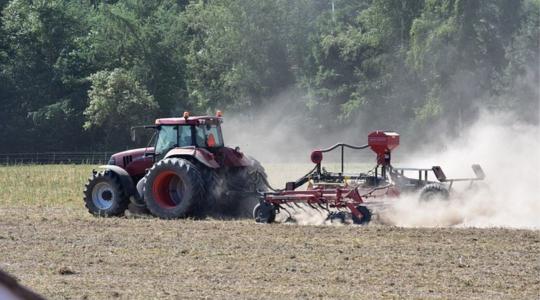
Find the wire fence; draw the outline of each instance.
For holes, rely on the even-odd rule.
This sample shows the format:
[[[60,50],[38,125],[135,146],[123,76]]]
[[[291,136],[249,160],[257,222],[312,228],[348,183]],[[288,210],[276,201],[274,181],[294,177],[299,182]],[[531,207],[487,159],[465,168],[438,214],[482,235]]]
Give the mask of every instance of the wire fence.
[[[90,164],[94,165],[103,164],[107,164],[112,154],[117,152],[103,151],[105,152],[39,152],[17,153],[0,153],[0,165],[40,164]],[[345,156],[345,162],[349,164],[352,163],[358,163],[373,162],[375,158],[374,154],[369,151],[363,152],[354,152],[346,151]],[[297,156],[291,155],[291,157],[280,157],[279,160],[267,159],[261,159],[265,162],[270,163],[288,163],[302,161],[306,163],[310,163],[308,155]],[[325,153],[323,165],[329,164],[334,165],[340,163],[339,153]]]
[[[110,157],[114,152],[41,152],[37,153],[10,153],[0,154],[0,164],[5,165],[30,164],[105,164],[109,161]]]

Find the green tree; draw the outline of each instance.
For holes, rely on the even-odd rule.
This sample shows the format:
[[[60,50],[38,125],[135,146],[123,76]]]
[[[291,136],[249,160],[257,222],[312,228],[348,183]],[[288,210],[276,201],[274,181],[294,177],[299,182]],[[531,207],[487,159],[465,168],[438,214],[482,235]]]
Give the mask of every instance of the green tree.
[[[80,92],[84,88],[84,82],[66,81],[59,63],[76,48],[76,38],[87,30],[84,21],[84,7],[78,4],[61,1],[35,1],[13,0],[2,10],[2,36],[5,59],[0,59],[2,66],[2,74],[10,86],[11,91],[4,101],[5,114],[11,115],[6,119],[11,124],[16,124],[11,132],[21,144],[13,143],[7,151],[23,150],[27,144],[39,144],[43,150],[62,147],[68,149],[85,137],[80,135],[82,123],[82,116],[79,108],[84,99]],[[71,141],[65,145],[61,141]]]
[[[536,124],[540,123],[540,117],[538,113],[540,109],[540,90],[537,83],[540,82],[540,42],[540,1],[536,0],[524,1],[520,20],[521,22],[516,33],[512,36],[510,45],[506,48],[505,57],[508,62],[503,73],[503,78],[500,85],[497,90],[497,96],[489,105],[501,108],[507,111],[515,112],[523,120]]]
[[[129,131],[130,127],[136,125],[145,124],[154,120],[159,106],[153,96],[149,94],[145,87],[138,82],[132,72],[121,69],[115,69],[112,71],[101,71],[91,75],[90,78],[92,85],[88,93],[89,101],[88,106],[84,112],[86,119],[84,126],[85,129],[100,129],[104,132],[106,137],[105,142],[108,146],[116,146],[128,143]]]
[[[411,30],[412,45],[409,54],[409,63],[418,73],[427,87],[427,91],[424,105],[417,110],[417,118],[421,120],[433,120],[444,116],[450,126],[458,131],[466,124],[476,118],[478,107],[488,104],[498,92],[504,69],[508,62],[505,54],[512,41],[512,37],[519,28],[522,1],[499,0],[495,1],[476,1],[447,0],[443,1],[427,1],[421,17],[415,20]]]
[[[286,107],[307,128],[317,128],[319,134],[336,127],[362,125],[363,129],[395,128],[411,137],[443,123],[455,133],[475,119],[481,106],[515,112],[524,120],[539,123],[538,108],[540,0],[296,0],[197,0],[124,1],[110,0],[75,1],[59,0],[13,0],[0,2],[0,140],[0,151],[25,151],[29,144],[40,150],[68,150],[125,147],[128,126],[148,121],[147,117],[177,115],[186,110],[202,113],[219,108],[248,113],[281,100],[283,91],[295,91]],[[130,107],[138,107],[137,113],[131,114]],[[130,116],[115,120],[115,115]]]
[[[282,91],[295,83],[291,65],[286,31],[287,21],[283,10],[288,7],[285,1],[266,0],[262,1],[234,0],[232,1],[219,1],[197,2],[189,5],[185,13],[190,38],[189,51],[186,57],[188,65],[188,85],[189,97],[196,109],[203,110],[219,107],[230,107],[236,109],[243,109],[259,106],[263,100]]]
[[[98,7],[95,17],[92,21],[92,29],[87,36],[86,46],[82,51],[81,56],[86,57],[97,70],[123,68],[132,72],[140,82],[144,84],[160,105],[162,115],[178,114],[186,108],[185,65],[184,58],[186,45],[184,29],[185,25],[181,16],[184,4],[180,1],[153,1],[130,0],[118,2],[114,4],[103,4]]]
[[[91,75],[89,80],[93,83],[88,93],[89,98],[89,102],[88,106],[84,112],[86,119],[84,126],[85,129],[99,129],[106,134],[104,141],[108,147],[115,146],[116,147],[129,144],[129,133],[130,127],[135,125],[146,124],[153,121],[158,110],[159,106],[152,96],[148,92],[145,87],[140,84],[132,73],[122,69],[117,68],[112,71],[101,71]]]
[[[423,3],[419,1],[394,1],[378,0],[373,2],[343,1],[335,1],[335,12],[328,11],[320,15],[317,26],[318,30],[311,38],[312,50],[310,54],[312,66],[304,74],[302,82],[309,92],[308,105],[320,119],[324,115],[336,115],[341,123],[357,123],[359,118],[363,120],[364,125],[371,127],[383,126],[382,122],[386,122],[386,126],[401,126],[400,121],[406,120],[411,113],[410,104],[415,100],[417,90],[413,75],[403,63],[409,40],[408,31],[414,19],[420,14]]]

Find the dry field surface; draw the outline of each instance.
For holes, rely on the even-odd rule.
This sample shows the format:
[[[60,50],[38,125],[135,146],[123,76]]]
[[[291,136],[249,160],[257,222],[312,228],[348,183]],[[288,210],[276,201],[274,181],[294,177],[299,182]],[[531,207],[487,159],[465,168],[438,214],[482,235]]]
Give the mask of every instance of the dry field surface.
[[[496,298],[540,299],[540,231],[503,229],[410,229],[376,225],[364,226],[304,226],[280,224],[259,225],[250,220],[227,221],[213,220],[184,220],[166,221],[149,218],[95,218],[86,213],[80,198],[82,186],[92,166],[22,166],[0,168],[0,268],[14,275],[25,285],[51,299],[86,299],[212,298],[225,299],[248,298],[254,299],[309,298]],[[290,167],[270,164],[267,168],[271,177],[277,177]],[[296,177],[292,167],[287,176]]]

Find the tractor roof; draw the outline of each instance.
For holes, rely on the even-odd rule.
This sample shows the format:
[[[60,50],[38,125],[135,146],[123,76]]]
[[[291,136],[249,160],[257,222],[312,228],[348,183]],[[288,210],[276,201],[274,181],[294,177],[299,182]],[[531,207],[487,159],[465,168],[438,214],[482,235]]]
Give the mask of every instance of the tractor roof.
[[[188,117],[184,117],[164,118],[156,119],[155,124],[158,125],[188,125],[209,124],[207,123],[214,124],[218,124],[222,122],[222,117],[210,116],[192,116]]]

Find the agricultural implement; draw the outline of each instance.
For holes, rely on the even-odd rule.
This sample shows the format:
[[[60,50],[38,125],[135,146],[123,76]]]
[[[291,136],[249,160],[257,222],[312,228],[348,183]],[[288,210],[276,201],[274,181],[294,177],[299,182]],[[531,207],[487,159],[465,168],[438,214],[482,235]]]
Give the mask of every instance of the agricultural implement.
[[[251,216],[254,207],[259,201],[259,192],[267,190],[264,183],[266,176],[265,171],[257,160],[241,152],[239,148],[225,147],[221,130],[222,114],[218,111],[215,116],[191,116],[187,111],[181,118],[158,118],[153,125],[143,127],[155,130],[155,134],[150,141],[148,147],[129,150],[113,154],[108,164],[93,172],[84,189],[84,200],[89,213],[98,216],[122,216],[128,207],[139,213],[148,213],[161,218],[168,219],[214,215],[225,217],[234,217]]]
[[[485,178],[482,168],[478,165],[471,165],[476,177],[448,179],[440,166],[434,166],[430,169],[420,168],[397,168],[392,166],[391,161],[392,151],[399,146],[399,136],[396,132],[374,131],[368,135],[368,145],[356,146],[340,143],[326,149],[312,151],[310,160],[316,165],[313,169],[296,181],[287,183],[284,189],[265,192],[261,198],[260,203],[254,208],[253,215],[256,221],[260,223],[273,223],[276,219],[276,214],[283,210],[291,215],[289,210],[310,208],[328,212],[328,219],[337,217],[343,221],[346,213],[350,215],[354,224],[366,224],[371,220],[372,212],[369,207],[377,204],[380,200],[395,199],[406,193],[419,193],[420,201],[430,201],[438,198],[445,200],[449,198],[454,182],[460,182],[467,181],[471,183]],[[376,153],[376,166],[370,171],[363,173],[344,173],[344,152],[346,148],[358,151],[369,148]],[[329,172],[322,165],[324,154],[338,149],[341,153],[341,172]],[[414,178],[405,176],[406,173],[414,172],[418,175]],[[437,181],[430,180],[429,174],[433,174]],[[307,184],[304,190],[299,189]]]

